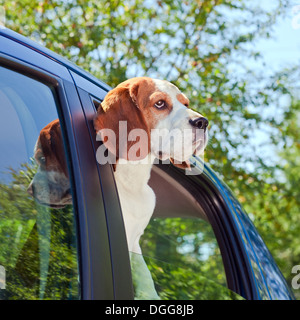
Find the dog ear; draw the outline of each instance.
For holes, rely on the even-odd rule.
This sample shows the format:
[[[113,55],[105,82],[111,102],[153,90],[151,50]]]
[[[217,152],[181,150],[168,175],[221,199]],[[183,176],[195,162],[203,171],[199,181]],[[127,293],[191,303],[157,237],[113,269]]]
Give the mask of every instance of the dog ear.
[[[170,158],[171,163],[175,166],[179,168],[184,169],[191,170],[191,166],[189,160],[181,162],[182,163],[175,163],[175,160],[172,158]]]
[[[135,82],[129,86],[128,91],[129,89],[129,94],[131,98],[133,103],[138,107],[137,97],[138,95],[138,91],[141,85],[141,83],[139,82]]]
[[[136,82],[131,85],[118,86],[107,94],[104,100],[99,107],[96,115],[94,119],[94,127],[97,133],[100,134],[101,138],[109,152],[116,156],[116,159],[121,158],[128,160],[144,159],[150,151],[150,130],[145,121],[142,111],[137,106],[137,98],[139,87],[139,83]],[[141,129],[145,133],[144,137],[147,136],[147,141],[132,141],[128,138],[132,138],[132,135],[129,137],[130,132],[134,129]],[[134,156],[128,157],[130,148],[138,142],[143,144],[147,144],[147,148],[140,148],[140,151],[136,158]],[[115,141],[109,141],[109,139],[105,140],[105,132],[107,129],[112,130],[115,135]],[[141,140],[143,137],[139,136]]]
[[[50,135],[51,147],[52,151],[56,158],[62,170],[66,176],[67,178],[68,176],[68,172],[66,159],[65,154],[61,129],[60,124],[58,119],[53,122],[53,123],[50,129]]]
[[[40,150],[46,159],[48,159],[47,162],[56,163],[60,167],[56,169],[58,169],[64,173],[67,178],[68,176],[68,172],[64,149],[62,136],[60,124],[58,118],[48,124],[42,129],[38,139],[37,146],[39,146]]]

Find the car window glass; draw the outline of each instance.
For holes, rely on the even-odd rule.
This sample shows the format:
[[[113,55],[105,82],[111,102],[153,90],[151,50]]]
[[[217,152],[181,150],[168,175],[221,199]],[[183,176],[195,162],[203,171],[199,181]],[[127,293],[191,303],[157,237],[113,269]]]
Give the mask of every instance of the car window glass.
[[[2,287],[0,291],[0,299],[80,299],[80,294],[77,241],[75,219],[69,174],[60,127],[57,110],[58,103],[54,91],[45,84],[24,75],[8,69],[0,67],[0,217],[0,264],[2,272]]]
[[[213,299],[227,299],[234,300],[242,298],[227,288],[226,276],[220,250],[212,228],[202,208],[193,196],[175,180],[155,167],[151,174],[150,185],[156,193],[156,205],[153,216],[140,241],[142,257],[135,253],[131,253],[131,260],[133,281],[136,299],[150,299],[154,297],[153,284],[159,299],[200,300]]]

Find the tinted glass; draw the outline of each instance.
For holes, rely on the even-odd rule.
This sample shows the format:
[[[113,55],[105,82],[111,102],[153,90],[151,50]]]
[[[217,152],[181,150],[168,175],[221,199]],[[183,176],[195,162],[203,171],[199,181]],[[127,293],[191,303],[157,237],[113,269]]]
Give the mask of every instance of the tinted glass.
[[[54,91],[43,83],[11,70],[0,67],[0,223],[0,249],[1,281],[0,299],[78,299],[80,295],[77,242],[75,219],[68,168],[57,110],[58,104]]]
[[[140,242],[143,256],[131,253],[131,259],[134,288],[138,299],[150,299],[154,296],[151,286],[151,277],[159,299],[186,300],[225,300],[243,299],[227,288],[226,277],[220,249],[213,230],[201,205],[197,200],[196,192],[191,193],[177,181],[161,170],[154,168],[151,174],[150,184],[156,194],[156,205],[153,216],[142,237]],[[147,269],[142,261],[146,263]]]

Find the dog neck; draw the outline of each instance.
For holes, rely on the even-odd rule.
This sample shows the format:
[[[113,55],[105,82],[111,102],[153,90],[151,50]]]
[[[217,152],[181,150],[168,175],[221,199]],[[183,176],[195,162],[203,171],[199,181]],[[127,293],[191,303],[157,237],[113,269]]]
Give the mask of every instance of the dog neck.
[[[145,159],[137,161],[132,161],[121,159],[117,163],[115,171],[115,177],[117,185],[123,189],[128,190],[132,193],[141,191],[142,188],[147,185],[150,178],[151,171],[152,167],[155,158],[150,152]]]

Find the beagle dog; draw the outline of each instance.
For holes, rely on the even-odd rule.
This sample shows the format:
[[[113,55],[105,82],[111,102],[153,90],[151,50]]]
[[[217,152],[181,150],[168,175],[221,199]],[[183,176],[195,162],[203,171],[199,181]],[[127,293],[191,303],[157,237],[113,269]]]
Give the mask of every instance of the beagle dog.
[[[190,168],[189,159],[193,154],[197,155],[202,153],[207,143],[207,132],[208,120],[198,113],[188,108],[189,100],[177,87],[169,82],[145,77],[139,77],[130,79],[120,84],[108,93],[98,109],[94,121],[94,127],[97,135],[111,154],[115,155],[114,173],[123,215],[128,246],[130,254],[135,294],[135,299],[159,299],[150,273],[143,259],[139,241],[147,226],[154,211],[156,200],[154,192],[148,184],[152,166],[156,159],[169,160],[176,166],[183,168]],[[59,120],[54,120],[41,130],[34,152],[34,156],[39,168],[28,188],[28,192],[40,203],[55,208],[61,208],[72,202],[68,172],[64,152]],[[107,132],[112,132],[116,135],[114,141],[106,139]],[[120,130],[120,123],[126,124],[126,132]],[[186,135],[181,134],[186,131]]]
[[[189,100],[177,87],[169,82],[145,77],[136,77],[128,80],[120,84],[108,93],[98,109],[94,122],[94,128],[108,150],[116,156],[115,176],[126,228],[129,250],[140,254],[139,240],[151,217],[155,206],[155,194],[148,184],[151,168],[156,157],[162,160],[169,159],[176,166],[183,168],[189,168],[188,159],[194,154],[202,154],[207,142],[207,132],[208,120],[198,113],[188,108]],[[140,148],[138,157],[135,153],[128,152],[135,142],[130,137],[130,133],[138,128],[145,132],[147,138],[143,141],[147,148]],[[127,137],[119,137],[119,125],[122,121],[127,123]],[[113,131],[116,136],[115,143],[110,143],[105,136],[107,129]],[[185,130],[189,132],[188,139],[179,139]],[[120,144],[121,140],[127,143],[127,151]],[[190,154],[180,152],[184,149],[191,150]],[[197,129],[202,131],[202,135],[196,134]],[[168,143],[171,139],[173,143]]]
[[[208,140],[207,126],[209,121],[198,113],[188,108],[189,100],[177,87],[169,82],[145,77],[136,77],[128,80],[120,84],[108,93],[98,109],[94,121],[94,127],[99,138],[116,160],[114,166],[116,182],[124,220],[129,251],[133,253],[131,257],[132,266],[136,265],[139,270],[141,277],[135,281],[136,297],[142,297],[146,286],[148,290],[147,299],[158,299],[150,273],[141,255],[139,240],[148,224],[155,208],[156,199],[154,192],[148,184],[153,163],[157,158],[163,160],[169,159],[176,166],[183,168],[190,168],[189,159],[193,154],[198,155],[203,152]],[[120,136],[120,123],[126,123],[127,131]],[[117,138],[113,141],[108,139],[107,132],[114,132]],[[139,129],[142,134],[135,140],[131,137],[137,137],[132,132]],[[134,144],[139,144],[140,148],[135,148],[135,152],[130,152],[130,148],[134,148]],[[185,139],[181,139],[184,131],[188,132]],[[203,134],[196,134],[199,130]]]
[[[27,190],[29,194],[33,196],[39,203],[57,209],[62,208],[68,204],[72,204],[72,197],[71,195],[69,178],[64,150],[59,120],[57,118],[42,129],[38,138],[34,151],[34,156],[35,160],[38,165],[38,169]]]

